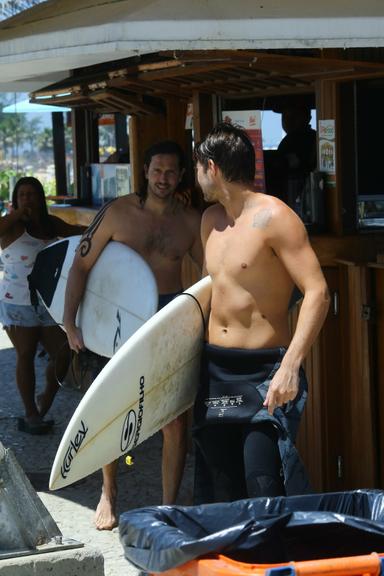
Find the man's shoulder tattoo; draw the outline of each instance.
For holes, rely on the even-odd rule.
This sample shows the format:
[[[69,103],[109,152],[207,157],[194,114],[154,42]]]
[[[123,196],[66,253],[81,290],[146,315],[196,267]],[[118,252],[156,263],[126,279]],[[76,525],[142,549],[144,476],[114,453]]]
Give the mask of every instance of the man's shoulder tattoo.
[[[80,256],[84,257],[88,254],[91,249],[92,243],[92,239],[94,234],[99,227],[104,217],[107,210],[115,199],[113,199],[105,204],[101,209],[96,215],[93,221],[90,225],[86,230],[81,239],[78,249]]]
[[[266,228],[269,224],[272,217],[272,212],[270,208],[266,208],[259,211],[253,216],[252,225],[253,228],[257,228],[261,229]]]

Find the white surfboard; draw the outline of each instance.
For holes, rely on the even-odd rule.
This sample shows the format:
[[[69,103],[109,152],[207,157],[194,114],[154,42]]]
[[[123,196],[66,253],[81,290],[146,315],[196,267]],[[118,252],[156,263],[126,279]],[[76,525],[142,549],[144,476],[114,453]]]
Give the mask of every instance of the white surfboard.
[[[149,266],[139,254],[124,244],[112,241],[107,244],[90,272],[83,298],[78,310],[77,323],[82,330],[85,346],[90,350],[103,356],[110,357],[117,351],[140,326],[156,312],[158,305],[158,297],[156,280]],[[39,253],[34,267],[32,283],[50,314],[57,323],[61,325],[63,320],[65,292],[68,275],[81,236],[75,236],[54,242]]]
[[[211,277],[206,277],[178,296],[150,319],[121,347],[98,376],[81,401],[66,429],[57,452],[50,476],[50,490],[58,489],[79,480],[131,450],[186,410],[192,405],[196,394],[199,375],[200,357],[205,325],[209,313],[211,293]]]

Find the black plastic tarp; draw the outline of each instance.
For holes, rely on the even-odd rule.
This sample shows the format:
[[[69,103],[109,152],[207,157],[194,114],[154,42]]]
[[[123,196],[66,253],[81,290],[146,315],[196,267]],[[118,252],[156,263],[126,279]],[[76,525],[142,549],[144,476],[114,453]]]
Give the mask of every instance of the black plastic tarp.
[[[225,503],[186,507],[176,506],[151,507],[133,510],[122,514],[119,522],[120,537],[127,559],[142,570],[152,572],[161,572],[175,567],[195,558],[220,553],[240,561],[256,563],[276,563],[367,554],[373,552],[384,553],[384,492],[372,490],[357,490],[350,492],[329,493],[299,496],[251,499]]]

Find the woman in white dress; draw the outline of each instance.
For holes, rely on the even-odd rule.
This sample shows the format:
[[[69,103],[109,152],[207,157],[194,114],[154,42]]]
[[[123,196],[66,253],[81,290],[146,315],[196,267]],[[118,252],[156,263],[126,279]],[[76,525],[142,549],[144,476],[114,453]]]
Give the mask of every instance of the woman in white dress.
[[[0,286],[0,320],[16,351],[16,380],[19,392],[24,405],[25,416],[17,421],[19,430],[33,434],[42,434],[48,432],[54,421],[45,421],[44,417],[51,405],[59,386],[58,381],[64,377],[69,361],[69,357],[65,334],[56,324],[42,305],[32,306],[28,284],[28,276],[31,272],[38,252],[48,244],[60,237],[64,237],[81,233],[85,227],[71,225],[59,218],[48,214],[43,186],[35,177],[23,177],[18,180],[13,191],[11,212],[0,218],[0,235],[1,257],[4,267],[4,274]],[[35,373],[34,360],[39,342],[43,345],[50,359],[46,372],[46,386],[44,391],[37,399],[35,395]]]

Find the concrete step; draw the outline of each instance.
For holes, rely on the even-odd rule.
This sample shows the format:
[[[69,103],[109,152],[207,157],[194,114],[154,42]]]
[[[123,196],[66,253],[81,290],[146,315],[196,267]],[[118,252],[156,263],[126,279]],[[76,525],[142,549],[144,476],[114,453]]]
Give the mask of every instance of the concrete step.
[[[81,543],[75,540],[64,538],[52,517],[37,494],[13,453],[0,442],[0,576],[27,576],[38,575],[73,576],[80,575],[104,576],[104,560],[102,554],[96,550],[87,548]]]

